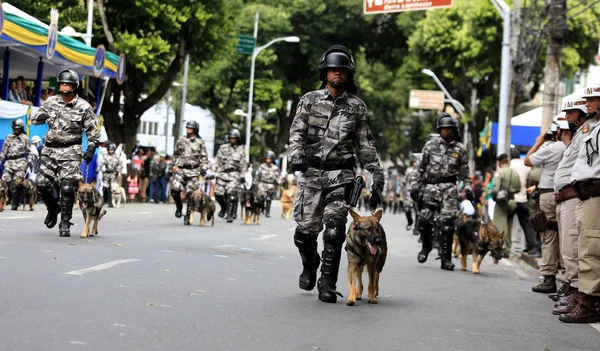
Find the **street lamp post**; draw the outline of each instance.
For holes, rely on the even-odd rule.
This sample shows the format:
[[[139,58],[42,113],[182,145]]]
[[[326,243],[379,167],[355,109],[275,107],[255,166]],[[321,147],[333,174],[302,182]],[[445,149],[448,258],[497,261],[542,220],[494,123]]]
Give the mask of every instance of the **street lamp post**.
[[[497,154],[498,156],[507,151],[507,142],[506,138],[507,130],[510,126],[508,119],[508,103],[510,91],[511,79],[511,62],[510,47],[511,15],[509,6],[502,0],[491,0],[503,19],[503,30],[502,49],[501,70],[500,93],[498,127]]]
[[[434,72],[428,69],[422,69],[422,73],[423,73],[433,78],[439,87],[444,93],[446,97],[460,116],[463,117],[465,110],[464,106],[458,101],[453,98],[442,83]],[[471,138],[470,139],[468,123],[464,123],[464,133],[465,141],[468,147],[469,162],[469,166],[472,171],[474,168],[474,161]]]
[[[294,43],[300,42],[300,38],[296,36],[289,36],[287,37],[282,37],[274,39],[262,46],[254,48],[251,60],[251,67],[249,89],[248,108],[246,122],[246,143],[245,147],[246,155],[246,161],[249,162],[250,156],[250,145],[251,129],[252,115],[253,93],[254,78],[255,68],[255,61],[257,56],[260,52],[276,42],[283,41]],[[254,32],[255,43],[256,42],[258,29],[258,25],[259,13],[257,12],[255,17]]]

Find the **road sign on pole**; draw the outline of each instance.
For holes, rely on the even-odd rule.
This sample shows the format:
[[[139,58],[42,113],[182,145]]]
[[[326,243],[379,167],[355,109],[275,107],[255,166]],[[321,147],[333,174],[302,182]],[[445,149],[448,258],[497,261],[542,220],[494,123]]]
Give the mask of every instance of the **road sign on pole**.
[[[416,90],[410,90],[409,107],[416,109],[428,109],[442,111],[444,108],[444,100],[445,96],[443,91]]]
[[[452,7],[454,0],[364,0],[364,14],[393,13],[398,12],[435,9]]]
[[[252,55],[254,50],[255,44],[256,39],[253,37],[237,35],[238,42],[235,48],[237,53],[247,54]]]

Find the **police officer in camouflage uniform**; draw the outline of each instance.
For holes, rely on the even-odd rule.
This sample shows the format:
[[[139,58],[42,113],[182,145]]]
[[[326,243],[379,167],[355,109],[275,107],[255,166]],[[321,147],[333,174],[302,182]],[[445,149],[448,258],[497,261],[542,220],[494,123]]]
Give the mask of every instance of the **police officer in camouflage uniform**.
[[[466,148],[460,142],[458,131],[458,121],[445,112],[438,117],[437,128],[440,138],[433,138],[425,144],[422,153],[422,159],[419,164],[416,182],[411,186],[411,196],[416,202],[421,202],[419,216],[419,230],[422,241],[422,249],[418,255],[418,261],[422,263],[426,262],[429,253],[432,249],[432,238],[433,224],[436,213],[439,213],[441,222],[440,254],[441,260],[441,268],[445,270],[453,270],[454,266],[451,260],[451,249],[455,227],[455,221],[459,215],[459,209],[457,181],[461,180],[464,182],[467,199],[473,200]]]
[[[115,154],[116,146],[113,142],[108,145],[108,154],[103,157],[98,168],[101,169],[104,167],[102,175],[102,180],[104,203],[111,207],[112,207],[112,191],[111,184],[116,181],[118,175],[121,171],[121,163],[119,157]]]
[[[221,208],[218,216],[222,218],[227,214],[227,222],[231,224],[236,217],[238,198],[238,192],[241,184],[245,182],[244,175],[248,166],[246,160],[246,154],[243,146],[240,145],[240,132],[236,129],[231,129],[228,134],[229,143],[221,145],[217,153],[216,162],[219,166],[219,170],[217,177],[215,196]]]
[[[184,225],[190,225],[190,214],[193,206],[192,201],[192,193],[200,187],[199,177],[205,175],[208,164],[208,159],[206,147],[204,141],[198,136],[199,130],[199,124],[195,121],[190,121],[186,123],[186,137],[179,138],[176,144],[172,164],[174,165],[172,169],[173,175],[171,182],[171,193],[176,205],[175,217],[180,218],[182,215],[182,205],[181,193],[185,191],[185,196],[187,203],[186,213],[184,217]]]
[[[32,158],[30,144],[28,136],[24,132],[24,123],[21,119],[17,119],[10,123],[14,134],[9,134],[4,141],[2,149],[0,152],[0,164],[5,158],[6,161],[2,178],[10,188],[12,204],[12,210],[17,210],[18,208],[22,187],[16,185],[16,180],[25,179],[27,171],[28,165],[32,163]]]
[[[299,288],[311,291],[315,286],[317,272],[320,262],[317,246],[318,235],[325,225],[323,236],[324,248],[322,255],[321,277],[318,281],[319,299],[324,302],[336,303],[339,294],[336,289],[342,246],[345,240],[348,209],[347,201],[355,175],[354,168],[357,154],[367,170],[373,175],[372,195],[369,201],[372,210],[383,200],[379,197],[384,186],[384,175],[378,159],[375,143],[369,124],[367,108],[363,101],[356,97],[357,88],[354,82],[355,63],[350,51],[342,45],[333,45],[323,55],[319,63],[320,78],[322,82],[321,89],[307,93],[300,99],[290,131],[289,148],[290,162],[294,171],[302,172],[298,181],[300,192],[294,208],[294,218],[297,223],[294,239],[295,244],[298,248],[304,268],[299,278]]]
[[[272,151],[268,151],[265,155],[265,162],[260,165],[255,182],[257,185],[259,195],[264,205],[265,215],[268,219],[270,216],[271,201],[275,191],[275,185],[280,175],[279,167],[273,163],[276,154]]]
[[[88,145],[83,157],[88,165],[92,162],[96,148],[99,144],[99,134],[96,117],[92,108],[88,102],[77,96],[76,92],[79,85],[79,77],[75,71],[67,69],[59,72],[58,79],[60,95],[49,97],[32,118],[32,122],[36,125],[47,123],[49,128],[45,137],[44,146],[40,158],[39,172],[36,179],[38,193],[47,207],[48,213],[44,222],[48,228],[52,228],[56,225],[58,214],[62,213],[59,231],[61,237],[70,237],[70,222],[78,184],[83,178],[80,168],[82,160],[82,132],[86,132]],[[55,190],[59,197],[54,196]]]

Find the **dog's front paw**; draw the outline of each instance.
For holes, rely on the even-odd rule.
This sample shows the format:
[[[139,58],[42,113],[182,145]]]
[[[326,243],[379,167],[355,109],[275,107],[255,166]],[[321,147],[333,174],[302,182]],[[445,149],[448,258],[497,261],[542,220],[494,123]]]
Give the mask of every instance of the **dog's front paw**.
[[[480,274],[479,270],[473,270],[472,273],[475,274]]]
[[[371,304],[377,304],[378,302],[377,298],[368,298],[368,303]]]
[[[348,301],[347,299],[346,305],[349,306],[353,306],[355,305],[355,301],[350,299]]]
[[[357,295],[356,300],[362,300],[362,296],[358,296]]]

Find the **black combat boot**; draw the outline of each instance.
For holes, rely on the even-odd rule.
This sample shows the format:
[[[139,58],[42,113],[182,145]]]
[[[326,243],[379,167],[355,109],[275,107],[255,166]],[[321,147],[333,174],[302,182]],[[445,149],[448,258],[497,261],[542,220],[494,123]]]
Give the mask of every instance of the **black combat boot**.
[[[345,240],[345,221],[341,219],[329,219],[326,223],[326,228],[323,234],[324,248],[322,254],[321,276],[318,282],[319,299],[323,302],[333,303],[337,303],[337,296],[344,297],[336,289],[338,273],[341,257],[342,246]]]
[[[53,228],[57,224],[58,216],[61,212],[58,199],[54,195],[54,190],[49,186],[45,187],[39,187],[37,190],[39,195],[42,199],[47,209],[47,214],[44,223],[49,229]]]
[[[18,210],[19,205],[20,201],[21,192],[20,190],[22,186],[17,185],[15,181],[13,181],[10,186],[11,192],[11,209],[14,211]]]
[[[270,218],[271,201],[270,197],[269,199],[268,197],[266,201],[265,212],[265,216],[266,218]]]
[[[187,204],[186,209],[186,213],[184,217],[184,225],[190,225],[190,222],[191,210],[193,207],[193,202],[192,193],[188,193],[186,196]]]
[[[302,233],[297,228],[294,237],[294,242],[299,251],[302,260],[303,270],[299,278],[299,288],[310,291],[315,288],[317,272],[320,264],[320,258],[317,251],[317,240],[318,234],[313,235]]]
[[[578,302],[576,306],[572,311],[567,314],[562,314],[559,318],[560,321],[567,323],[586,323],[584,324],[595,323],[600,321],[599,307],[599,297],[595,296],[591,296],[580,292]]]
[[[561,298],[567,295],[570,290],[571,286],[570,287],[570,282],[566,282],[561,285],[561,286],[556,293],[552,293],[547,296],[554,301],[558,301]]]
[[[446,234],[442,234],[441,243],[440,242],[441,248],[440,252],[441,264],[441,269],[451,271],[453,271],[455,266],[452,262],[451,252],[453,237],[454,236]]]
[[[177,191],[172,190],[171,193],[173,199],[175,203],[176,207],[175,217],[177,218],[181,218],[182,217],[182,213],[183,205],[181,198],[181,193]]]
[[[215,197],[220,207],[220,212],[219,210],[218,217],[220,218],[224,218],[226,214],[227,210],[227,207],[225,197],[224,195],[216,195]]]
[[[544,279],[543,282],[531,288],[533,292],[544,293],[548,294],[557,292],[556,281],[555,276],[553,275],[544,275]]]
[[[227,223],[232,223],[234,220],[236,216],[237,206],[237,199],[233,197],[228,197],[227,202],[227,217],[226,219]]]
[[[70,221],[72,217],[72,213],[75,197],[75,182],[71,180],[62,181],[61,188],[60,208],[61,214],[61,221],[59,225],[59,233],[60,237],[70,237],[70,227],[72,224]]]
[[[106,190],[105,188],[106,196],[106,203],[110,209],[114,207],[112,203],[112,187],[110,183],[109,182],[109,186]]]
[[[428,255],[432,250],[432,227],[430,223],[424,220],[418,220],[418,232],[421,238],[422,248],[418,255],[418,263],[424,263],[427,261]]]

